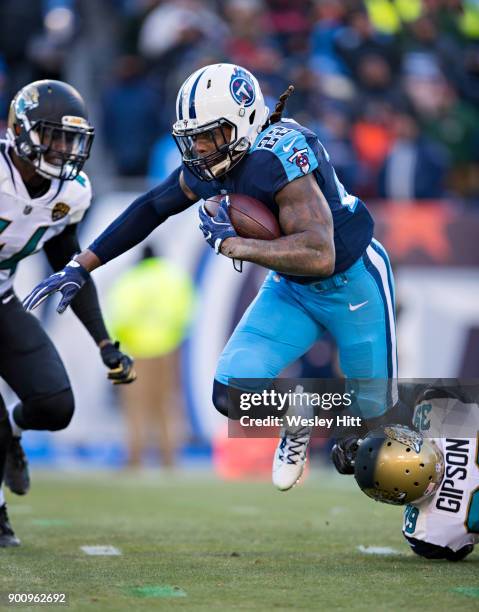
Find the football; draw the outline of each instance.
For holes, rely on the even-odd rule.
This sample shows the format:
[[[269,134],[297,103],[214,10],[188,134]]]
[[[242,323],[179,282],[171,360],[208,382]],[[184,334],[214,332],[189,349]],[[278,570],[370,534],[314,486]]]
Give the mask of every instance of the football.
[[[205,209],[211,216],[215,216],[222,198],[227,197],[229,201],[229,215],[234,228],[240,237],[263,240],[272,240],[281,236],[281,231],[277,220],[267,206],[260,201],[248,196],[240,194],[230,194],[226,196],[218,195],[209,198],[205,203]]]

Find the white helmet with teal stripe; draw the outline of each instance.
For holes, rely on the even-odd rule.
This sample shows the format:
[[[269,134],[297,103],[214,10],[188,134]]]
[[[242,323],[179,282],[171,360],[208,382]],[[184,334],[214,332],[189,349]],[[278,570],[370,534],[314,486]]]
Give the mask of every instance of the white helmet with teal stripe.
[[[212,180],[227,173],[246,153],[267,120],[269,110],[265,105],[263,95],[257,80],[249,71],[239,66],[230,64],[214,64],[199,69],[186,79],[179,91],[176,104],[177,120],[173,127],[173,135],[182,155],[183,161],[188,168],[202,180]],[[196,153],[194,144],[197,136],[207,133],[216,146],[216,150],[208,155],[200,156]]]

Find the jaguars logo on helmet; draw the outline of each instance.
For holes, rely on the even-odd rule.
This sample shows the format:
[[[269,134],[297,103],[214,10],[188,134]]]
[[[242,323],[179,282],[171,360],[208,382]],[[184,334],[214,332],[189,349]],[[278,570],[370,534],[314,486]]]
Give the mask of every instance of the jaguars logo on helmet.
[[[433,494],[441,483],[444,472],[444,460],[441,452],[432,440],[425,439],[418,433],[402,425],[393,424],[371,431],[361,442],[355,458],[355,479],[364,493],[377,501],[397,505],[417,502]]]
[[[26,111],[30,110],[37,107],[39,103],[39,93],[37,88],[34,84],[30,84],[22,89],[19,93],[15,98],[15,110],[18,117],[25,116]]]

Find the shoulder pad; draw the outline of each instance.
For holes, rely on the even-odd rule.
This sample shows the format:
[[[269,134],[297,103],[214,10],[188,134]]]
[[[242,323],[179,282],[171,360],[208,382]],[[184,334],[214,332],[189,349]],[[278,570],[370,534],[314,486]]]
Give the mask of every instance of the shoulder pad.
[[[80,172],[76,177],[74,180],[78,183],[83,187],[87,189],[90,183],[90,182],[87,176],[84,172]]]
[[[0,181],[7,180],[12,182],[13,178],[11,167],[12,163],[7,156],[8,146],[9,146],[8,141],[0,139]]]
[[[83,217],[85,212],[89,207],[91,203],[92,195],[91,183],[87,175],[82,171],[75,179],[67,183],[60,194],[58,199],[64,199],[66,204],[70,207],[69,217],[70,215],[70,224],[78,223]]]
[[[287,176],[289,181],[310,173],[318,167],[318,161],[312,149],[308,144],[305,136],[302,132],[295,128],[295,122],[291,122],[291,127],[282,125],[277,126],[273,125],[259,135],[251,151],[252,155],[255,151],[266,151],[271,153],[280,161],[281,165]]]

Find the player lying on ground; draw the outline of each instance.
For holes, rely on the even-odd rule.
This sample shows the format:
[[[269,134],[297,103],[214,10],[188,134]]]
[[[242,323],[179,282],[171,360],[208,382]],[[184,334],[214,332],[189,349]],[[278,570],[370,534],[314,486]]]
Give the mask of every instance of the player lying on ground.
[[[67,427],[74,413],[74,400],[68,376],[58,353],[37,319],[23,309],[13,290],[13,281],[18,261],[43,248],[54,271],[61,270],[74,254],[80,251],[76,229],[91,201],[91,189],[89,179],[81,170],[89,155],[94,132],[88,121],[85,104],[76,90],[64,82],[45,80],[32,83],[20,90],[12,102],[8,122],[7,139],[0,142],[0,375],[16,393],[19,401],[7,409],[0,395],[0,546],[19,545],[9,523],[1,485],[5,470],[5,482],[14,493],[25,494],[30,484],[26,458],[20,443],[21,432],[28,429],[56,431]],[[114,382],[125,383],[134,379],[131,359],[122,353],[110,339],[104,324],[94,284],[89,279],[80,295],[72,301],[72,308],[99,348],[102,360],[109,370],[108,377]]]
[[[362,490],[369,496],[378,501],[400,505],[407,504],[404,514],[403,533],[415,554],[431,559],[461,560],[473,551],[474,546],[479,540],[479,405],[471,402],[454,393],[437,388],[428,390],[422,397],[415,408],[413,422],[418,431],[402,426],[387,426],[370,433],[361,441],[355,459],[355,477]]]
[[[218,194],[238,193],[248,195],[266,204],[279,221],[283,236],[270,242],[237,237],[224,201],[212,219],[200,206],[201,228],[207,241],[215,251],[233,259],[254,262],[272,270],[255,299],[234,331],[219,360],[213,387],[213,402],[218,411],[227,416],[230,408],[228,389],[230,379],[274,379],[283,369],[302,355],[328,330],[336,339],[342,371],[350,378],[386,379],[397,377],[393,278],[386,251],[373,237],[373,221],[363,202],[348,193],[338,179],[328,154],[314,133],[292,120],[280,117],[290,90],[282,95],[274,113],[269,117],[257,79],[242,67],[226,64],[215,64],[196,71],[182,85],[177,98],[177,120],[173,127],[173,135],[182,153],[183,163],[161,184],[135,201],[84,251],[74,258],[61,273],[50,277],[34,289],[25,301],[26,308],[33,309],[56,290],[63,294],[60,310],[64,309],[89,278],[89,273],[137,244],[171,215],[179,213],[199,200]],[[273,464],[273,481],[280,490],[290,489],[302,474],[311,431],[308,427],[284,431]],[[393,401],[391,397],[378,397],[364,384],[358,398],[362,416],[372,418],[380,416]]]

